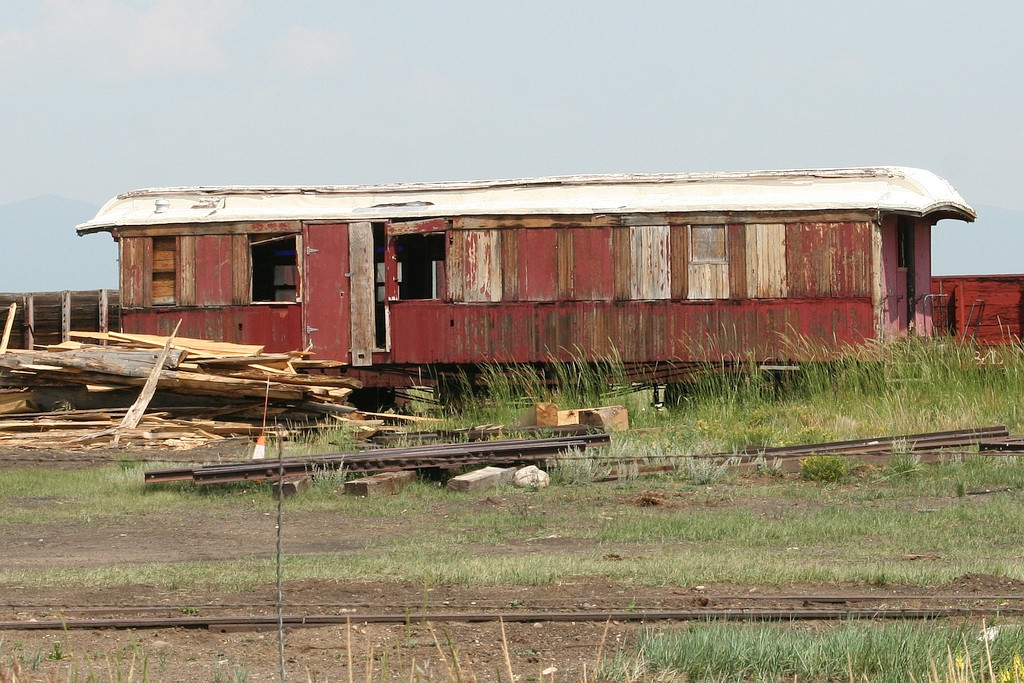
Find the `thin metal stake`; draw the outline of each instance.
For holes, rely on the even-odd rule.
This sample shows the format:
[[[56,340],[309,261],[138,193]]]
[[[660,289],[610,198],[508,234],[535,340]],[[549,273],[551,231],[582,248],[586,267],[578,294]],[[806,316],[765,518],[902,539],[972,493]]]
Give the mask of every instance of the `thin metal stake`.
[[[283,520],[283,503],[284,493],[283,482],[284,478],[283,455],[283,438],[276,424],[274,429],[277,433],[278,459],[278,472],[277,487],[278,491],[277,510],[276,567],[277,602],[280,678],[282,683],[286,680],[283,616],[282,528]]]

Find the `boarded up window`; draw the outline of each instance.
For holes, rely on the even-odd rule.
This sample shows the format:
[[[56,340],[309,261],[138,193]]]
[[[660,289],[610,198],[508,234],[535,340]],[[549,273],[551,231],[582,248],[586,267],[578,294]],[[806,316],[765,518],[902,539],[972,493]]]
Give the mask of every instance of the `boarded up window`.
[[[690,229],[691,245],[690,251],[692,263],[727,263],[726,236],[726,230],[724,225],[691,225]]]
[[[151,260],[151,238],[145,237],[123,237],[119,240],[120,250],[120,286],[122,306],[128,308],[148,306],[147,292],[151,291],[151,280],[148,274],[147,253]]]
[[[479,231],[466,231],[464,237],[464,249],[465,263],[464,268],[465,286],[464,296],[466,302],[481,301],[500,301],[502,296],[501,261],[501,249],[500,232],[496,230],[483,230]]]
[[[729,297],[729,276],[726,225],[721,225],[689,225],[690,260],[687,273],[688,289],[688,299],[720,299]]]
[[[787,296],[786,259],[785,243],[786,231],[785,224],[747,224],[746,229],[746,274],[747,296],[751,298],[779,298]]]
[[[152,305],[174,305],[176,301],[175,297],[176,273],[176,237],[154,237],[152,246],[153,250],[152,279]]]
[[[872,224],[868,222],[850,222],[846,223],[793,223],[787,225],[786,246],[788,296],[795,298],[840,297],[862,297],[871,296],[873,284],[871,261],[871,244]]]
[[[612,232],[610,227],[568,228],[563,233],[569,238],[559,242],[559,268],[569,271],[563,275],[560,271],[559,281],[565,284],[567,298],[580,301],[595,301],[610,300],[613,294],[612,265]],[[568,252],[563,255],[563,243]]]
[[[649,226],[634,226],[630,228],[631,278],[631,298],[639,300],[669,299],[671,288],[669,242],[669,225],[651,225]]]
[[[200,306],[219,306],[232,304],[232,235],[199,235],[196,239],[195,271],[196,275],[196,303]]]
[[[557,250],[558,246],[557,230],[544,228],[519,230],[517,261],[504,264],[506,268],[516,268],[518,275],[518,285],[519,299],[526,301],[552,301],[556,299],[558,282],[557,272],[558,268]]]

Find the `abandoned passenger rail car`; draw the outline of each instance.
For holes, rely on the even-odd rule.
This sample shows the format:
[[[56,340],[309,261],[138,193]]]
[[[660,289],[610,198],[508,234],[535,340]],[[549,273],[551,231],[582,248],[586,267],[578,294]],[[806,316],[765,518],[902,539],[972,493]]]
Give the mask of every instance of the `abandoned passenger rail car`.
[[[317,357],[338,359],[370,386],[396,386],[425,381],[430,366],[449,369],[493,362],[542,363],[584,359],[621,359],[628,367],[738,360],[798,360],[802,348],[837,350],[865,340],[932,331],[930,229],[942,218],[972,221],[976,214],[948,182],[925,170],[897,167],[685,174],[593,175],[473,182],[417,183],[375,186],[154,188],[130,192],[110,200],[93,219],[77,227],[80,235],[108,231],[119,244],[122,326],[128,332],[167,334],[181,318],[181,335],[264,345],[271,351],[310,347]]]

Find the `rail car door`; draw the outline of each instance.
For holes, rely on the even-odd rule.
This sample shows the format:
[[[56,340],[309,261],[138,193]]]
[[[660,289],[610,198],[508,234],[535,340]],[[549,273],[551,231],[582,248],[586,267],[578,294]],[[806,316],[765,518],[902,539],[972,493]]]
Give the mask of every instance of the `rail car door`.
[[[307,224],[303,226],[302,285],[303,337],[304,345],[312,350],[319,359],[347,360],[350,348],[349,304],[350,296],[350,280],[348,276],[349,246],[348,224]]]
[[[375,283],[374,242],[371,222],[355,222],[351,223],[307,224],[303,228],[304,256],[302,285],[304,343],[322,359],[346,360],[353,366],[367,366],[372,364],[372,353],[376,345],[375,324]]]

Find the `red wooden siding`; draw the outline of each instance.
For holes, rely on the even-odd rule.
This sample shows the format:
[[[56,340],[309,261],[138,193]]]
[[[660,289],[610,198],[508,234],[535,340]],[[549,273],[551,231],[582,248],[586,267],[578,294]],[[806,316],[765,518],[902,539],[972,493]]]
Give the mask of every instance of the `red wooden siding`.
[[[871,262],[871,224],[864,222],[847,222],[843,223],[792,223],[787,225],[786,236],[786,269],[788,277],[788,295],[795,298],[810,297],[857,297],[870,296],[873,282]]]
[[[231,235],[198,235],[196,239],[196,283],[197,305],[202,306],[228,305],[232,303],[232,292]]]
[[[1024,316],[1024,275],[993,275],[989,276],[947,276],[933,277],[931,283],[931,295],[922,307],[924,313],[933,315],[937,334],[950,333],[958,338],[974,340],[981,344],[990,345],[1008,343],[1018,343],[1022,337],[1022,320]]]
[[[558,280],[557,276],[558,264],[557,250],[558,242],[558,229],[530,229],[518,231],[518,260],[505,266],[517,268],[518,277],[519,301],[554,301],[557,296]]]
[[[177,335],[182,336],[246,344],[263,344],[267,352],[285,352],[302,348],[300,307],[294,304],[264,304],[249,306],[234,306],[199,308],[166,308],[142,310],[122,310],[122,327],[125,332],[133,333],[167,335],[172,332],[179,318],[182,323]]]
[[[134,237],[120,239],[120,259],[121,263],[120,274],[120,286],[122,305],[127,308],[149,306],[151,297],[147,297],[147,285],[150,281],[151,257],[151,238],[145,237]],[[147,251],[149,255],[149,263],[147,263]]]
[[[612,232],[610,226],[596,228],[572,228],[565,232],[569,237],[570,258],[566,259],[568,286],[566,298],[576,300],[610,300],[613,296],[613,281],[609,275],[612,271]]]
[[[390,360],[396,363],[469,363],[485,361],[537,362],[574,359],[583,348],[591,358],[618,357],[625,361],[748,359],[750,353],[762,358],[789,358],[798,336],[829,350],[873,337],[874,321],[870,299],[841,300],[794,300],[671,302],[561,302],[549,304],[519,303],[446,305],[436,301],[403,301],[392,305],[393,344]]]

